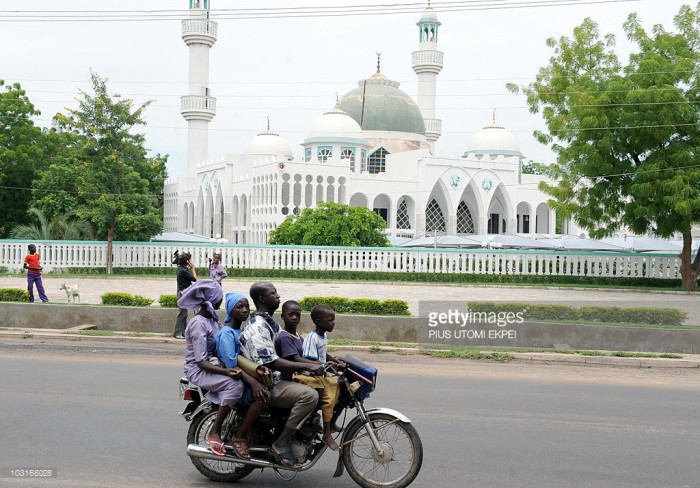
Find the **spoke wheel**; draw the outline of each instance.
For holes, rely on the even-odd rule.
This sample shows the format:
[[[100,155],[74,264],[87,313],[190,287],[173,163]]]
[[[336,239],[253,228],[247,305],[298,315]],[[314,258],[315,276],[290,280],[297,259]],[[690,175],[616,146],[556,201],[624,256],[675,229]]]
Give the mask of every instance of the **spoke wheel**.
[[[403,488],[409,485],[414,480],[421,468],[423,455],[422,445],[418,434],[413,426],[409,423],[405,423],[389,414],[379,413],[369,413],[370,422],[381,447],[382,452],[376,451],[364,425],[360,422],[351,426],[345,438],[345,444],[342,449],[343,460],[348,472],[355,482],[365,488]]]
[[[212,460],[192,457],[190,459],[199,472],[208,478],[214,481],[233,482],[241,479],[248,475],[255,469],[253,466],[225,461]],[[217,409],[210,412],[204,412],[200,414],[191,422],[187,437],[188,444],[193,444],[206,445],[206,437],[217,415]],[[240,415],[233,409],[224,422],[222,429],[222,435],[225,442],[230,441],[230,437],[241,422]]]

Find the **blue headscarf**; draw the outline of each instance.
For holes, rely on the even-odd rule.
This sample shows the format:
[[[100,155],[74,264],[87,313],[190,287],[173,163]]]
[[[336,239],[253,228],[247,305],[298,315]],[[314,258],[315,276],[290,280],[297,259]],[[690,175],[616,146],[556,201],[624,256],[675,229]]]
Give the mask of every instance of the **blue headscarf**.
[[[183,291],[181,296],[177,303],[180,308],[187,309],[195,309],[202,305],[204,305],[214,321],[219,323],[219,316],[212,305],[223,300],[223,291],[221,286],[216,281],[207,279],[198,281]]]
[[[230,323],[232,319],[231,315],[234,309],[238,302],[242,300],[247,298],[246,296],[240,293],[235,292],[231,292],[226,294],[225,304],[227,313],[225,320],[225,323]]]

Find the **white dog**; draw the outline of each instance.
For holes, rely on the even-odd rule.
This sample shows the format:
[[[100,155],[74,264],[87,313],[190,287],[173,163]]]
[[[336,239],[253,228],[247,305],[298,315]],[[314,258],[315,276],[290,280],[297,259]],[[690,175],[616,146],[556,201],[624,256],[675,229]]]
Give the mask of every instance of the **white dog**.
[[[61,290],[65,290],[67,297],[68,302],[70,303],[72,297],[74,304],[77,298],[80,304],[80,300],[79,287],[77,283],[71,286],[67,286],[64,282],[60,287]]]

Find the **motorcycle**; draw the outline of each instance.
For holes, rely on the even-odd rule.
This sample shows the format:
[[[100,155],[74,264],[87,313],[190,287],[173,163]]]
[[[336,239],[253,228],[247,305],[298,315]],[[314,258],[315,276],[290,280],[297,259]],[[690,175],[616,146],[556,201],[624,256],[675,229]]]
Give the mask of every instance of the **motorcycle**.
[[[341,450],[333,478],[342,476],[345,468],[356,483],[364,488],[403,488],[411,484],[418,474],[422,465],[423,451],[421,440],[409,418],[396,410],[385,408],[366,409],[364,402],[377,386],[377,368],[348,354],[344,359],[346,367],[338,372],[330,366],[327,373],[337,377],[341,394],[336,407],[345,411],[345,417],[354,408],[357,414],[344,426],[340,442]],[[234,482],[242,479],[256,469],[271,469],[285,480],[292,480],[298,472],[310,470],[328,448],[321,440],[323,429],[321,417],[317,410],[308,415],[292,438],[292,452],[299,462],[294,466],[279,464],[271,453],[271,444],[283,430],[289,410],[269,407],[260,415],[251,428],[248,437],[250,459],[243,459],[235,455],[233,448],[228,443],[245,416],[248,406],[240,404],[233,408],[223,424],[222,436],[228,452],[224,457],[213,453],[206,443],[205,439],[215,419],[218,406],[205,399],[202,390],[183,377],[180,381],[180,397],[190,403],[181,414],[190,424],[187,436],[187,454],[200,473],[214,481]]]

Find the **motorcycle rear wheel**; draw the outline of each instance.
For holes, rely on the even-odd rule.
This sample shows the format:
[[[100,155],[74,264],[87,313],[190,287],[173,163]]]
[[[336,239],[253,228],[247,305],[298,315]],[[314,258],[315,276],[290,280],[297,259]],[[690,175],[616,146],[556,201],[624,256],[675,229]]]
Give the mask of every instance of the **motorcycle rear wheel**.
[[[423,449],[418,433],[410,423],[406,423],[391,415],[383,413],[369,413],[371,425],[378,439],[384,453],[380,456],[375,450],[363,423],[358,422],[350,426],[344,440],[348,443],[343,446],[342,451],[343,462],[349,474],[355,482],[364,488],[404,488],[411,484],[420,471],[423,457]]]
[[[234,482],[242,479],[253,471],[255,467],[248,465],[223,461],[204,459],[191,457],[190,459],[199,472],[211,480],[221,482]],[[203,412],[196,416],[191,422],[187,437],[187,444],[206,444],[205,438],[210,429],[213,424],[217,414],[217,409],[209,412]],[[224,422],[222,429],[222,433],[230,432],[233,433],[242,420],[236,411],[233,409]]]

